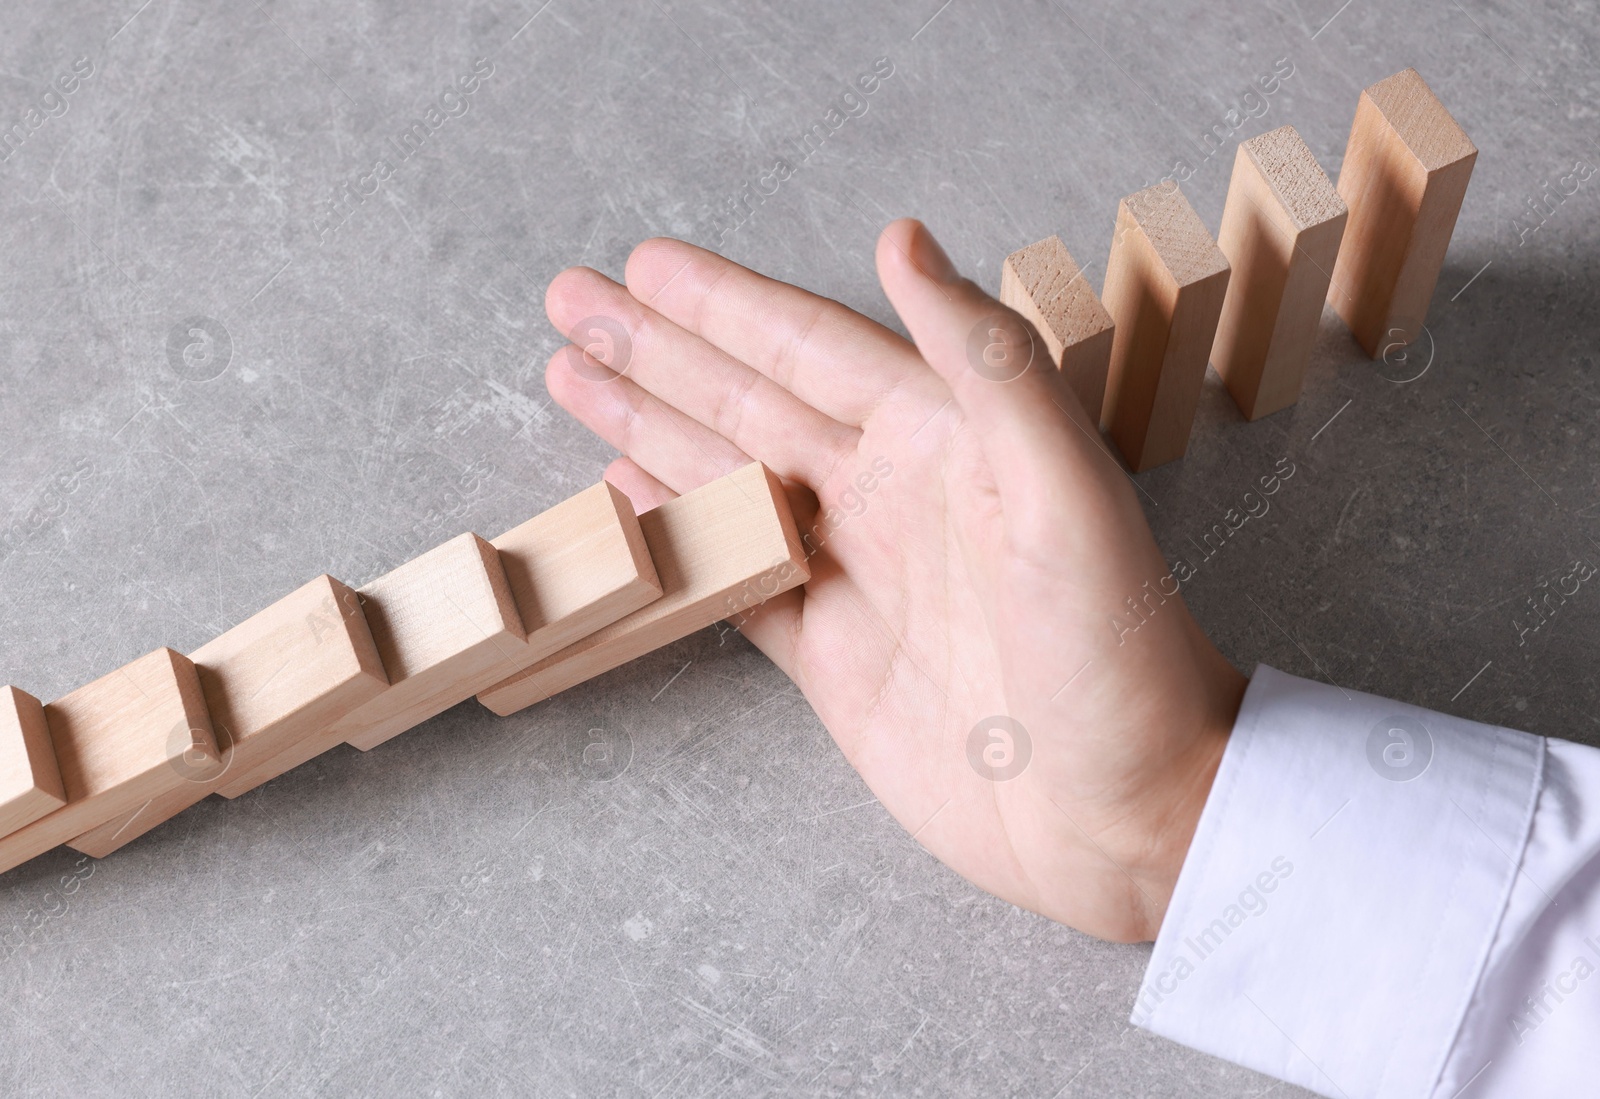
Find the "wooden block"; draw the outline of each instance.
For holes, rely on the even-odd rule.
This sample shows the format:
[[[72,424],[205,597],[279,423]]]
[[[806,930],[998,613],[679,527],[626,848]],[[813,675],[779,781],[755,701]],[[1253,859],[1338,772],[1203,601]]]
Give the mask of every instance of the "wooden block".
[[[1113,337],[1114,323],[1059,237],[1054,235],[1010,254],[1002,268],[1000,301],[1027,319],[1041,336],[1052,359],[1096,424],[1100,421]]]
[[[500,553],[511,588],[528,630],[530,664],[659,599],[664,589],[629,497],[609,483],[604,481],[492,540]]]
[[[66,795],[42,706],[36,698],[14,687],[0,687],[0,836],[7,835],[64,806]]]
[[[466,533],[401,566],[361,589],[361,597],[391,684],[387,690],[332,726],[342,739],[378,744],[475,694],[467,685],[490,683],[517,670],[526,634],[497,550],[477,534]]]
[[[477,696],[496,714],[508,715],[809,580],[809,567],[780,481],[760,463],[754,463],[639,516],[640,526],[663,589],[661,598],[550,656]]]
[[[10,869],[188,783],[191,775],[219,769],[222,764],[196,668],[184,655],[163,647],[43,707],[68,804],[0,839],[0,871]]]
[[[481,615],[492,621],[498,614],[505,628],[491,641],[494,653],[511,664],[500,668],[484,662],[489,652],[474,653],[459,610],[431,596],[424,582],[431,570],[404,566],[361,589],[386,659],[439,681],[437,692],[425,690],[422,705],[401,709],[365,728],[358,713],[223,786],[219,792],[234,798],[345,741],[367,750],[660,596],[661,590],[630,500],[603,481],[522,524],[486,545],[470,534],[478,565],[463,557],[453,583],[477,592]],[[417,611],[401,620],[372,608],[405,593]],[[465,672],[458,677],[446,669],[453,643],[445,637],[458,637]],[[380,716],[390,697],[387,693],[370,704]],[[450,598],[463,605],[471,599],[460,591]],[[425,629],[440,620],[453,625]],[[442,670],[423,673],[430,663]],[[508,628],[514,616],[518,631]]]
[[[1293,126],[1283,126],[1239,145],[1217,244],[1232,269],[1210,359],[1247,420],[1254,420],[1290,406],[1298,399],[1345,227],[1348,209]]]
[[[473,695],[461,685],[491,683],[522,666],[516,661],[526,635],[496,549],[476,535],[467,532],[404,564],[358,590],[358,597],[390,684],[385,690],[316,732],[245,771],[238,771],[218,791],[233,798],[355,736],[372,735],[386,739]]]
[[[74,838],[69,845],[83,853],[102,858],[216,791],[231,776],[246,772],[291,745],[318,732],[384,690],[388,684],[383,665],[354,590],[324,574],[196,650],[192,657],[223,755],[219,767],[193,770],[185,782]]]
[[[1349,208],[1348,224],[1327,299],[1348,325],[1361,347],[1375,359],[1388,347],[1409,343],[1420,333],[1476,159],[1476,147],[1414,69],[1408,68],[1365,89],[1361,94],[1338,179],[1338,193]]]
[[[1176,184],[1169,181],[1130,195],[1120,202],[1102,298],[1115,326],[1102,422],[1133,470],[1140,472],[1184,455],[1229,279],[1229,264]]]

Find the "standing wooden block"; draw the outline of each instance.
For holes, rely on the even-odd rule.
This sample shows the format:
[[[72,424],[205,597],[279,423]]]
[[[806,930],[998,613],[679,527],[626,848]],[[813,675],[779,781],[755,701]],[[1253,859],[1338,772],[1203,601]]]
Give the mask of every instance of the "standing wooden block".
[[[661,598],[552,655],[479,695],[479,701],[503,717],[766,600],[809,580],[809,567],[780,480],[758,461],[638,517],[663,590]]]
[[[1113,337],[1114,323],[1059,237],[1054,235],[1009,255],[1002,269],[1000,301],[1027,319],[1043,339],[1047,350],[1095,424],[1100,422]]]
[[[42,706],[36,698],[11,686],[0,687],[0,836],[6,835],[62,807],[67,800]]]
[[[1239,145],[1217,243],[1232,269],[1210,359],[1247,420],[1254,420],[1290,406],[1298,399],[1346,223],[1347,207],[1293,126],[1283,126]]]
[[[525,522],[491,543],[466,534],[360,589],[393,686],[362,709],[224,785],[219,792],[234,798],[339,744],[371,748],[660,596],[660,588],[630,501],[604,481]]]
[[[1102,298],[1115,326],[1102,422],[1133,470],[1142,471],[1184,455],[1229,279],[1229,264],[1175,182],[1150,187],[1121,200]]]
[[[1366,88],[1360,97],[1338,180],[1338,193],[1349,208],[1349,221],[1327,299],[1348,325],[1361,347],[1375,359],[1387,348],[1412,342],[1420,333],[1476,159],[1476,148],[1416,71],[1409,68]]]
[[[0,871],[10,869],[190,782],[190,775],[220,769],[221,760],[196,669],[188,658],[163,647],[43,707],[68,804],[0,839]]]
[[[104,822],[73,839],[70,847],[100,858],[140,836],[216,791],[222,783],[316,733],[387,688],[386,673],[354,590],[324,574],[196,650],[192,657],[224,758],[220,767],[191,769],[185,783],[161,793],[120,818]]]

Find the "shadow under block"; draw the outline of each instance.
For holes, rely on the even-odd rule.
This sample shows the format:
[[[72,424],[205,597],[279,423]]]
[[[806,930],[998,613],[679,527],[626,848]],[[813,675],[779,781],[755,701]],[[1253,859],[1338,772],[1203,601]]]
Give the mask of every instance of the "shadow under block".
[[[64,806],[66,795],[42,706],[36,698],[14,687],[0,687],[0,836],[7,835]]]
[[[68,804],[0,839],[0,871],[11,869],[189,783],[189,774],[221,767],[221,760],[196,667],[183,655],[163,647],[43,707]]]
[[[83,853],[102,858],[218,790],[223,783],[320,730],[385,689],[387,677],[355,591],[324,574],[197,649],[192,656],[223,757],[218,766],[191,769],[183,783],[72,839],[70,846]]]
[[[1229,279],[1229,263],[1175,183],[1159,184],[1121,199],[1101,300],[1115,325],[1102,423],[1130,466],[1136,473],[1183,456],[1202,390],[1207,364]]]
[[[1252,421],[1292,405],[1298,400],[1346,223],[1347,207],[1307,146],[1292,126],[1283,126],[1239,145],[1217,243],[1232,269],[1210,359],[1246,419]]]
[[[1349,208],[1349,220],[1327,298],[1370,357],[1379,357],[1387,347],[1409,343],[1420,334],[1478,153],[1475,146],[1414,69],[1406,69],[1365,89],[1360,97],[1338,180],[1338,193]]]
[[[1103,403],[1113,336],[1113,321],[1058,236],[1051,236],[1008,255],[1002,269],[1000,301],[1029,321],[1042,338],[1051,357],[1094,422],[1098,424]]]
[[[640,525],[664,592],[660,599],[569,646],[477,696],[479,701],[503,717],[760,603],[809,580],[809,568],[783,488],[777,477],[758,461],[639,516]]]
[[[237,776],[218,791],[234,798],[344,742],[368,750],[660,596],[660,587],[629,499],[604,481],[534,517],[490,543],[468,533],[359,589],[391,683],[390,689],[324,731],[297,744],[251,772]]]

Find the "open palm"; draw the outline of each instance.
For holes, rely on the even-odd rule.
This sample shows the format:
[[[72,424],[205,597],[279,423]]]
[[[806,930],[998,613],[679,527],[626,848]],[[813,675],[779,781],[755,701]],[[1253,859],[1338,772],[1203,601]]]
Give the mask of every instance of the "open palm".
[[[682,241],[648,240],[629,257],[626,288],[587,268],[570,268],[552,282],[545,301],[551,321],[577,345],[554,356],[546,375],[551,396],[624,454],[606,473],[643,510],[759,458],[793,486],[797,513],[813,554],[810,583],[760,607],[739,628],[793,679],[876,796],[921,844],[966,878],[1000,897],[1100,937],[1129,941],[1154,937],[1220,758],[1245,682],[1208,642],[1181,602],[1123,471],[1025,323],[958,274],[922,224],[902,219],[885,229],[877,250],[878,275],[912,342],[835,302],[764,277]]]

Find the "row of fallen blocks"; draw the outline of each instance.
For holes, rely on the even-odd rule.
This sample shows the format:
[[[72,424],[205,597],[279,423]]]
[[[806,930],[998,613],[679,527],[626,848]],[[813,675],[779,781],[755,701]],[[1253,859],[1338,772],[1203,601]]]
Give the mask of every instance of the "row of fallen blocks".
[[[1244,141],[1238,148],[1218,237],[1213,238],[1174,181],[1156,184],[1121,200],[1100,299],[1058,237],[1051,237],[1011,254],[1002,269],[1001,300],[1031,322],[1087,412],[1099,422],[1134,471],[1143,471],[1184,455],[1209,364],[1214,366],[1246,420],[1256,420],[1297,402],[1326,300],[1370,357],[1413,342],[1421,331],[1478,151],[1414,68],[1404,70],[1362,91],[1336,188],[1292,125]]]
[[[342,743],[368,750],[475,695],[492,711],[506,716],[718,621],[739,615],[810,578],[807,557],[780,481],[757,462],[643,514],[604,481],[491,540],[464,533],[360,588],[321,576],[187,655],[163,647],[47,705],[16,687],[0,688],[0,873],[61,845],[102,858],[214,793],[233,799]],[[1361,98],[1336,191],[1292,127],[1277,129],[1240,146],[1218,240],[1212,238],[1174,184],[1149,188],[1122,200],[1101,302],[1057,237],[1013,253],[1004,266],[1002,299],[1030,320],[1075,392],[1137,471],[1179,457],[1185,449],[1209,360],[1250,420],[1295,402],[1326,297],[1370,355],[1418,335],[1477,152],[1420,77],[1410,69],[1366,89]]]
[[[15,687],[0,688],[0,872],[63,844],[96,858],[106,856],[213,793],[234,798],[342,743],[368,750],[475,695],[497,714],[509,714],[721,620],[738,615],[809,579],[809,565],[781,483],[765,466],[755,463],[640,515],[614,486],[601,482],[490,541],[466,532],[358,589],[324,574],[186,656],[163,647],[47,705]]]

